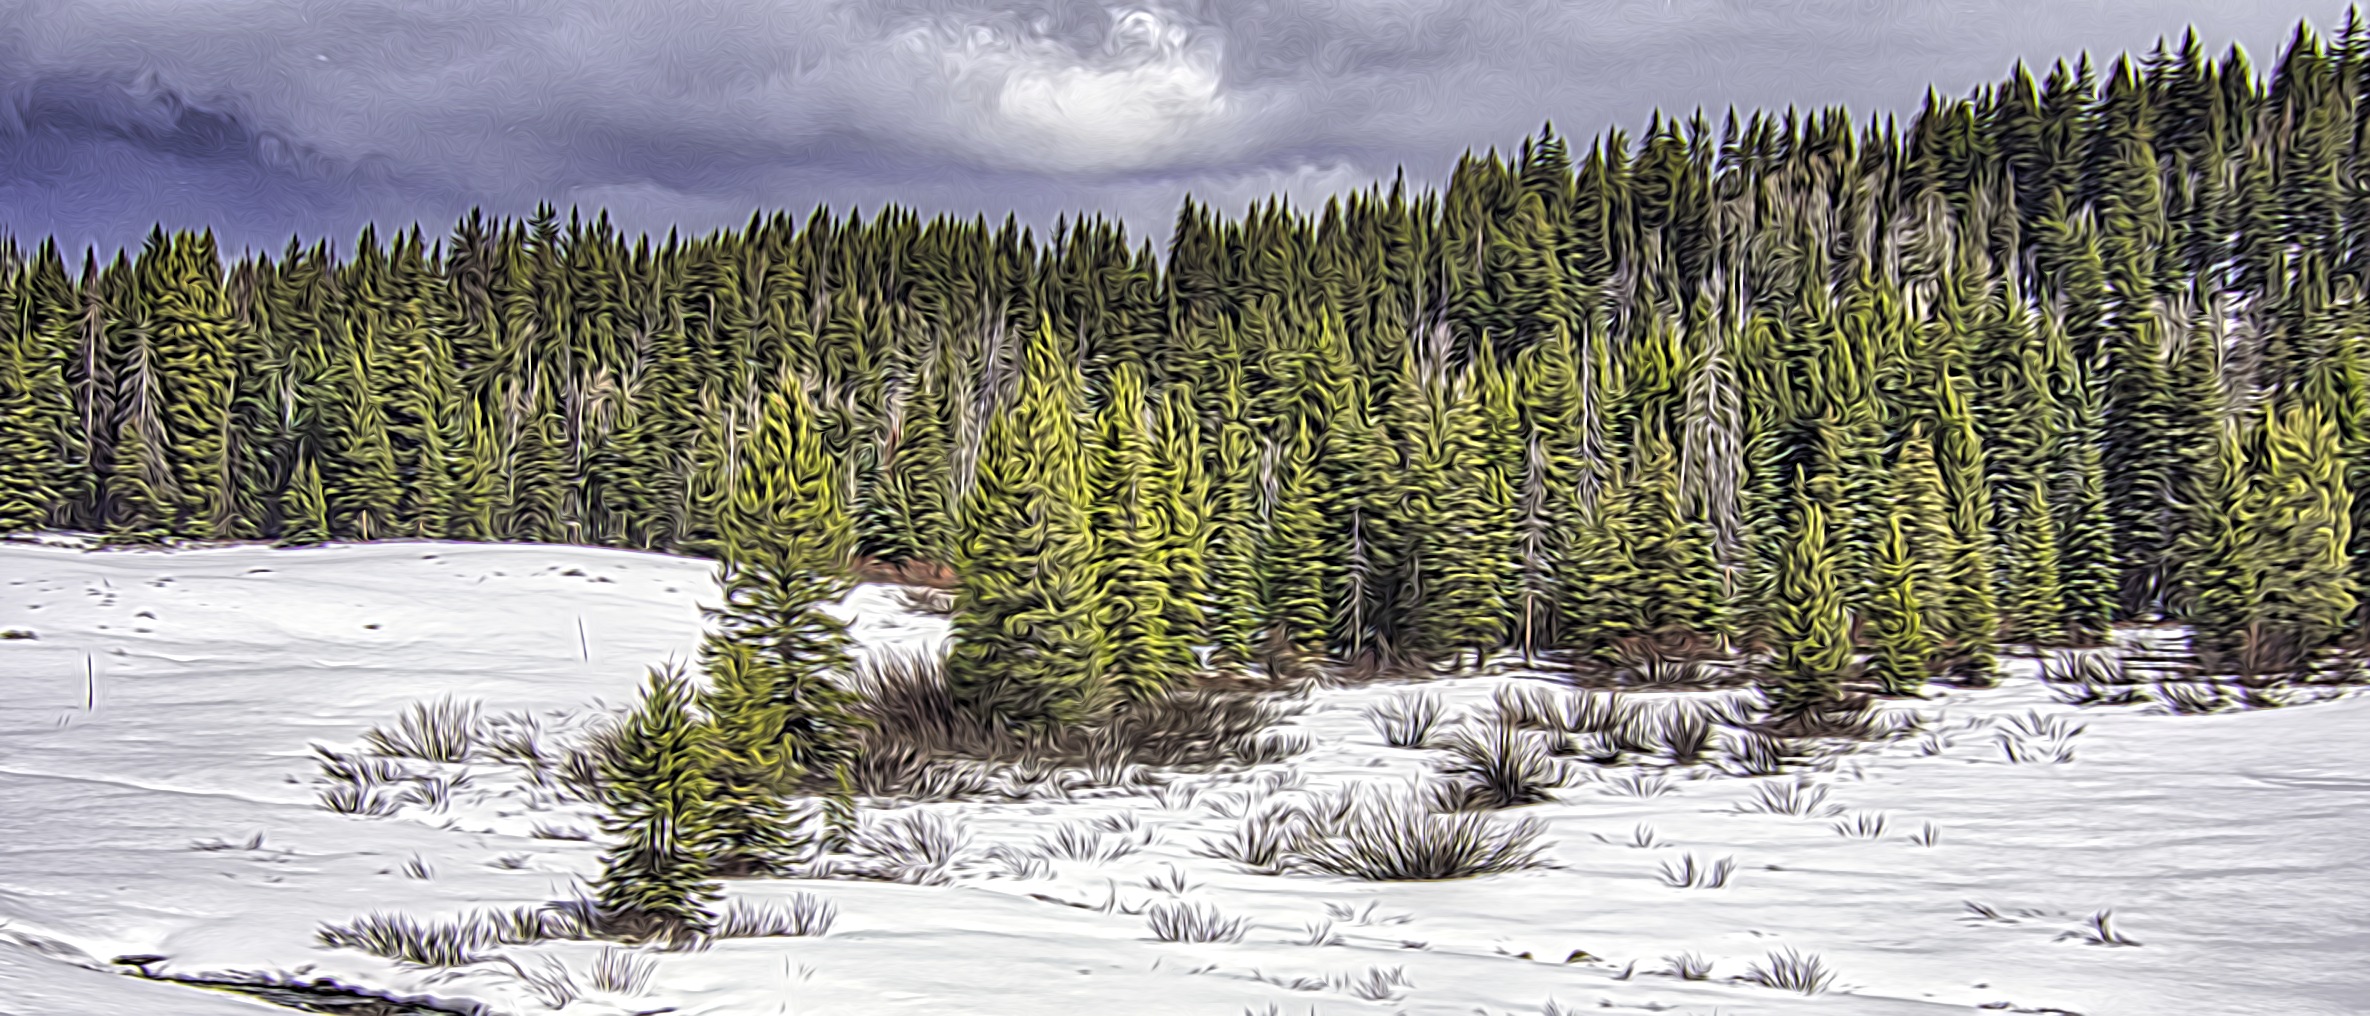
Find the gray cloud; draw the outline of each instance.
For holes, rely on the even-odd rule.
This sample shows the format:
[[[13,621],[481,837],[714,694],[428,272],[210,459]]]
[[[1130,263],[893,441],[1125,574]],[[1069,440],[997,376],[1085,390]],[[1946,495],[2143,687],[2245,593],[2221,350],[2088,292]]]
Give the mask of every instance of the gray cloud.
[[[2266,61],[2300,16],[2333,29],[2344,2],[2034,0],[1060,0],[303,0],[222,4],[163,0],[18,0],[0,7],[0,224],[23,237],[53,233],[72,246],[131,244],[153,224],[214,227],[231,246],[279,247],[291,233],[347,240],[368,220],[441,232],[472,204],[515,215],[539,201],[605,207],[627,229],[702,231],[744,221],[752,209],[899,203],[1000,219],[1007,209],[1038,225],[1083,209],[1121,216],[1138,232],[1161,236],[1185,191],[1231,209],[1274,192],[1306,201],[1387,178],[1402,164],[1417,181],[1436,181],[1462,149],[1511,145],[1549,119],[1576,137],[1643,122],[1649,111],[1847,104],[1860,111],[1912,109],[1930,83],[1954,94],[2001,76],[2013,61],[2142,49],[2194,22],[2213,46],[2239,40]]]

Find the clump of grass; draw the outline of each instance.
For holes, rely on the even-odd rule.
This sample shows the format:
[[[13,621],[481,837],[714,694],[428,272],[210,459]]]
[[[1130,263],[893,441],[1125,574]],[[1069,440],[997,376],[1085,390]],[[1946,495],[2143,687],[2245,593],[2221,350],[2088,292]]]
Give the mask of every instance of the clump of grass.
[[[1712,962],[1692,952],[1666,957],[1666,973],[1686,981],[1708,981],[1712,967]]]
[[[1165,866],[1163,873],[1145,877],[1143,884],[1147,889],[1173,896],[1182,896],[1199,887],[1198,883],[1191,882],[1185,872],[1173,865]]]
[[[1722,743],[1717,765],[1720,769],[1734,776],[1751,777],[1776,775],[1784,772],[1786,749],[1784,742],[1765,733],[1748,729],[1733,728],[1722,731]]]
[[[2096,913],[2078,930],[2067,932],[2058,936],[2058,940],[2079,940],[2091,945],[2123,947],[2134,947],[2141,944],[2124,936],[2112,926],[2112,910],[2103,910]]]
[[[1886,817],[1880,813],[1863,813],[1853,815],[1850,819],[1833,823],[1832,828],[1837,834],[1848,838],[1869,839],[1881,838],[1888,826]]]
[[[418,806],[434,812],[442,812],[448,810],[454,790],[466,789],[473,781],[470,776],[463,774],[457,776],[425,775],[413,776],[407,781],[410,785],[397,796],[398,803]]]
[[[1059,826],[1051,837],[1039,841],[1039,852],[1050,857],[1067,860],[1106,863],[1125,857],[1138,851],[1144,844],[1138,841],[1103,831],[1085,823],[1071,822]]]
[[[1301,835],[1286,849],[1290,860],[1297,867],[1368,881],[1430,881],[1463,879],[1536,867],[1544,850],[1537,842],[1544,828],[1532,819],[1508,825],[1476,812],[1435,813],[1409,795],[1343,796],[1308,812]]]
[[[1377,966],[1369,968],[1361,974],[1343,977],[1338,983],[1340,988],[1353,997],[1370,1002],[1394,1001],[1415,985],[1407,977],[1403,967],[1396,966],[1385,968]]]
[[[1648,849],[1664,844],[1656,831],[1650,826],[1642,823],[1634,827],[1629,841],[1616,844],[1639,849]],[[1600,843],[1615,844],[1618,842],[1599,834],[1592,834]]]
[[[1734,858],[1722,858],[1707,865],[1699,865],[1692,853],[1683,856],[1679,862],[1664,862],[1661,868],[1660,877],[1664,884],[1676,888],[1723,888],[1736,867]]]
[[[1444,717],[1445,708],[1439,697],[1426,693],[1400,695],[1369,707],[1365,714],[1387,746],[1412,749],[1426,746]]]
[[[997,863],[1000,867],[993,876],[1016,880],[1037,880],[1051,877],[1052,871],[1049,859],[1040,854],[1019,849],[1007,844],[997,844],[988,848],[985,854],[986,858]]]
[[[1657,715],[1657,740],[1662,753],[1677,765],[1692,765],[1701,762],[1713,744],[1713,726],[1703,709],[1684,702],[1676,702]]]
[[[479,707],[475,702],[456,701],[448,697],[432,703],[413,703],[398,719],[393,728],[375,727],[364,735],[364,741],[373,753],[387,757],[411,758],[437,763],[459,763],[468,761],[476,751]]]
[[[1227,917],[1213,907],[1200,903],[1169,902],[1153,906],[1147,914],[1147,922],[1155,938],[1160,941],[1193,943],[1240,942],[1245,935],[1250,923],[1245,919]]]
[[[588,978],[595,989],[613,994],[638,995],[644,992],[655,974],[656,958],[638,950],[604,947],[598,955]]]
[[[344,925],[323,925],[316,933],[317,942],[330,948],[349,948],[417,967],[458,967],[487,961],[486,951],[497,945],[522,945],[554,940],[582,940],[592,937],[594,931],[584,907],[552,906],[469,912],[450,922],[422,922],[401,914],[373,913]]]
[[[1298,809],[1280,805],[1271,805],[1258,813],[1244,816],[1228,835],[1203,842],[1195,852],[1203,856],[1232,861],[1255,873],[1280,874],[1287,868],[1291,852],[1306,835],[1306,814]]]
[[[334,813],[370,817],[384,817],[393,815],[403,807],[403,801],[395,794],[379,788],[364,787],[351,784],[335,784],[321,790],[318,795],[321,806]]]
[[[1826,805],[1827,791],[1825,787],[1802,783],[1788,784],[1765,784],[1756,788],[1755,798],[1739,806],[1742,811],[1799,817],[1832,816],[1841,814],[1841,807]]]
[[[837,908],[831,901],[815,894],[802,892],[793,895],[786,905],[751,903],[737,900],[730,903],[718,917],[714,934],[718,938],[819,937],[827,933],[836,920]]]
[[[1768,954],[1766,963],[1751,965],[1742,980],[1760,986],[1807,995],[1816,995],[1825,992],[1835,976],[1816,954],[1802,954],[1790,948]]]
[[[1529,804],[1552,799],[1551,789],[1565,782],[1564,764],[1552,756],[1541,736],[1504,722],[1490,722],[1475,730],[1463,727],[1444,738],[1440,745],[1449,756],[1435,765],[1437,770],[1448,779],[1434,799],[1447,810],[1492,810]]]
[[[970,841],[967,832],[940,815],[923,813],[894,817],[867,823],[854,834],[851,853],[857,858],[855,864],[841,871],[855,877],[919,885],[941,885],[951,881],[950,870]]]
[[[1649,799],[1662,796],[1671,790],[1671,782],[1667,776],[1642,772],[1631,772],[1621,777],[1604,780],[1601,788],[1614,795],[1643,799]]]

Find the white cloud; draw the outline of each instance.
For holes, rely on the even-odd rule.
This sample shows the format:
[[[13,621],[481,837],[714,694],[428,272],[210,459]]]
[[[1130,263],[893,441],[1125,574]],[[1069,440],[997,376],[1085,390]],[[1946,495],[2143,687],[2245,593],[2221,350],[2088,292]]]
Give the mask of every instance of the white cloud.
[[[1224,38],[1215,28],[1193,25],[1165,9],[1138,7],[1110,9],[1110,24],[1099,45],[1085,53],[1052,37],[1045,26],[927,21],[909,27],[897,37],[901,48],[928,72],[918,87],[940,100],[919,107],[935,111],[947,139],[998,168],[1063,173],[1116,173],[1161,167],[1175,161],[1238,148],[1239,97],[1229,95],[1222,81]]]

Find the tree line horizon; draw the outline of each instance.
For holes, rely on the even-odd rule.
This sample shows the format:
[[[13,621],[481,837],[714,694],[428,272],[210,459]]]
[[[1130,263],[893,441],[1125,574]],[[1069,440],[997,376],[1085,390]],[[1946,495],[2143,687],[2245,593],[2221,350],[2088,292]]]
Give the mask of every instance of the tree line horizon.
[[[152,230],[141,249],[71,271],[53,243],[0,243],[0,532],[68,528],[119,542],[424,538],[626,546],[845,573],[856,560],[952,570],[957,589],[950,679],[972,701],[1016,723],[1075,723],[1207,673],[1468,669],[1499,652],[1611,673],[1674,661],[1723,661],[1764,679],[1781,710],[1835,701],[1848,685],[1909,694],[1929,681],[1990,682],[2007,647],[2096,646],[2122,623],[2187,625],[2199,665],[2214,674],[2282,675],[2319,667],[2361,641],[2370,476],[2370,37],[2352,14],[2333,37],[2299,29],[2268,74],[2237,48],[2209,57],[2194,34],[2097,69],[2087,56],[1866,123],[1841,110],[1653,119],[1638,137],[1613,128],[1578,153],[1548,126],[1509,155],[1465,153],[1444,187],[1412,193],[1402,177],[1300,212],[1273,198],[1230,220],[1187,197],[1164,252],[1099,216],[1062,221],[1045,240],[1007,218],[759,213],[743,228],[654,242],[542,206],[523,221],[466,216],[445,239],[365,227],[349,258],[321,242],[224,262],[209,232]]]

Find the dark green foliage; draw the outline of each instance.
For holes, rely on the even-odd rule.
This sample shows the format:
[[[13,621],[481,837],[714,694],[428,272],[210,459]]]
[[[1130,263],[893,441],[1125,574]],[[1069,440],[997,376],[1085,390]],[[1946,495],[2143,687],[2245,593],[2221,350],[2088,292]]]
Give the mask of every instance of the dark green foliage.
[[[1905,513],[1897,507],[1887,523],[1887,534],[1877,549],[1873,584],[1876,590],[1869,607],[1867,634],[1873,650],[1869,665],[1870,674],[1891,694],[1915,694],[1932,676],[1936,642],[1926,626],[1927,602],[1920,590],[1918,560],[1911,548]]]
[[[1467,153],[1439,193],[1376,188],[1304,213],[1270,200],[1230,219],[1189,201],[1163,259],[1102,218],[1062,223],[1049,234],[888,208],[873,217],[758,215],[741,230],[657,241],[545,207],[523,222],[469,217],[433,249],[416,231],[223,262],[206,234],[153,232],[139,251],[104,264],[0,244],[0,530],[79,527],[115,540],[543,540],[717,555],[741,614],[709,660],[713,707],[749,722],[714,771],[751,810],[830,785],[846,759],[819,675],[837,666],[813,609],[869,565],[959,584],[950,682],[964,705],[1016,730],[1081,724],[1215,670],[1234,675],[1376,674],[1468,665],[1503,651],[1613,677],[1640,656],[1772,660],[1805,709],[1863,653],[1887,687],[1994,681],[2000,639],[2097,645],[2116,622],[2181,621],[2225,671],[2287,671],[2364,637],[2357,590],[2370,573],[2369,189],[2360,185],[2361,42],[2330,49],[2305,34],[2269,75],[2188,44],[2157,60],[2023,72],[1959,100],[1932,96],[1908,125],[1861,124],[1844,112],[1654,120],[1637,136],[1614,130],[1579,153],[1544,132],[1510,158]],[[1817,502],[1821,538],[1806,544],[1803,500]]]
[[[720,544],[718,579],[725,603],[706,612],[715,629],[702,646],[702,661],[711,681],[700,702],[710,719],[709,772],[718,785],[712,822],[723,852],[716,863],[728,874],[780,871],[806,845],[783,798],[812,783],[834,796],[832,833],[847,831],[846,787],[860,722],[852,710],[855,697],[834,678],[850,668],[845,625],[822,608],[847,595],[854,533],[838,474],[816,433],[807,395],[793,382],[768,397],[763,414],[740,448],[741,465],[719,518]]]
[[[1787,539],[1776,585],[1779,602],[1775,605],[1777,654],[1772,670],[1769,698],[1774,715],[1783,718],[1802,717],[1840,700],[1843,684],[1855,668],[1851,626],[1836,565],[1839,556],[1826,507],[1810,496],[1806,486],[1797,482],[1793,526]]]
[[[703,770],[703,729],[693,709],[693,694],[679,672],[652,671],[639,707],[615,734],[601,768],[608,807],[602,826],[617,841],[603,856],[603,870],[596,884],[600,914],[607,930],[629,938],[679,941],[707,933],[715,917],[709,907],[722,895],[709,866],[715,846],[714,799],[716,789]]]
[[[1106,605],[1099,535],[1092,527],[1083,433],[1086,424],[1082,377],[1055,334],[1041,328],[1028,346],[1018,402],[991,421],[981,449],[974,487],[965,505],[957,571],[960,575],[949,683],[965,706],[1013,726],[1080,722],[1110,706],[1114,690],[1107,631],[1097,622]]]

